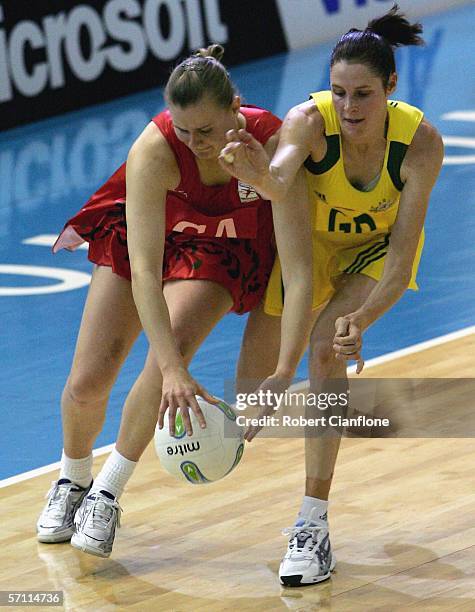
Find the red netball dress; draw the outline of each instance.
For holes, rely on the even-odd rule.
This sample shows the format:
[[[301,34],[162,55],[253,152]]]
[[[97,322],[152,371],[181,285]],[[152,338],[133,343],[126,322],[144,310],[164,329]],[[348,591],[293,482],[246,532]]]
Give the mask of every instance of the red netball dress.
[[[167,192],[166,207],[166,233],[163,272],[163,281],[174,279],[203,279],[216,281],[228,289],[233,299],[232,311],[242,314],[251,310],[261,301],[271,272],[275,255],[271,205],[260,197],[252,187],[233,178],[226,185],[210,186],[202,184],[195,158],[190,149],[177,138],[169,111],[165,110],[152,120],[161,131],[175,155],[180,172],[181,180],[177,188]],[[68,221],[53,247],[53,253],[63,248],[73,250],[85,241],[89,243],[89,260],[98,265],[110,266],[116,274],[130,280],[131,274],[127,245],[125,162],[88,201],[78,213]],[[246,129],[263,145],[280,127],[280,120],[269,112],[256,107],[245,106],[240,109],[246,120]]]

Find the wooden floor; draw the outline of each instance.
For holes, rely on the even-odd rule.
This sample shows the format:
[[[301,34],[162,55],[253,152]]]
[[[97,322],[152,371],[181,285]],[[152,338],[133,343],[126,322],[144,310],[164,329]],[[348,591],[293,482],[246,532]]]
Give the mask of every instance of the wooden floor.
[[[0,490],[0,543],[2,550],[0,589],[63,590],[66,610],[83,611],[133,610],[177,612],[319,610],[359,612],[404,610],[435,611],[475,611],[475,483],[474,440],[463,438],[414,438],[376,439],[346,438],[342,443],[332,495],[330,520],[332,541],[338,562],[332,579],[320,585],[295,589],[281,589],[276,573],[287,543],[280,530],[293,522],[302,494],[303,466],[302,439],[257,439],[246,448],[243,463],[231,477],[209,486],[180,485],[163,472],[149,447],[120,503],[125,511],[111,559],[103,560],[78,552],[67,544],[51,545],[36,543],[35,522],[44,502],[43,496],[55,474],[41,476]],[[454,377],[475,377],[475,335],[366,370],[365,376]],[[465,407],[465,418],[473,420],[474,395]],[[450,384],[447,390],[446,405],[449,410],[452,401]],[[103,456],[95,461],[95,471],[103,464]]]

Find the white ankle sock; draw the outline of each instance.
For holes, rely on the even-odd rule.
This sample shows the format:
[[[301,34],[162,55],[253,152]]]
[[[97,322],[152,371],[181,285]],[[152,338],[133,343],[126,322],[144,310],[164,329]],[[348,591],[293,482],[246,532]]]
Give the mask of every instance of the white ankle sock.
[[[86,457],[78,459],[74,459],[67,457],[63,449],[61,460],[61,465],[59,479],[68,479],[72,482],[84,488],[88,487],[92,480],[92,466],[93,458],[92,454]]]
[[[308,519],[313,508],[316,508],[316,517],[321,519],[327,520],[328,500],[322,500],[318,498],[309,496],[304,496],[301,508],[298,517],[304,519]]]
[[[132,474],[138,462],[130,461],[124,457],[114,448],[105,463],[94,482],[91,493],[104,490],[119,498],[123,492],[124,488]]]

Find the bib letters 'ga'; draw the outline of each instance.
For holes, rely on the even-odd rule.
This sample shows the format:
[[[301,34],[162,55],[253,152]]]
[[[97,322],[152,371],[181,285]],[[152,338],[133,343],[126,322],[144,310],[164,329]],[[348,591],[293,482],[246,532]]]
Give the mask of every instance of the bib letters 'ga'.
[[[424,114],[418,109],[401,101],[388,101],[388,121],[386,150],[381,173],[365,187],[358,189],[351,184],[345,174],[339,121],[332,102],[331,91],[310,94],[324,120],[327,149],[325,157],[317,163],[309,156],[305,162],[306,176],[310,201],[312,206],[314,279],[313,284],[313,309],[318,307],[332,297],[334,290],[333,279],[343,273],[351,274],[362,273],[376,280],[381,279],[390,238],[391,230],[396,218],[403,184],[400,175],[401,165]],[[270,314],[278,315],[282,312],[284,292],[279,261],[276,260],[266,294],[265,310]],[[422,232],[413,266],[409,288],[417,290],[416,276],[424,241]]]

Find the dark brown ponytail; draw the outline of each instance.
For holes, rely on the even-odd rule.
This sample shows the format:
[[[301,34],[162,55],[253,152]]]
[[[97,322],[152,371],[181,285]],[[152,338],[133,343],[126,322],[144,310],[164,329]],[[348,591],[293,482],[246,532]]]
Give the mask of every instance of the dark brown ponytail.
[[[334,48],[331,57],[331,66],[340,61],[367,64],[373,72],[382,78],[385,88],[388,83],[390,75],[396,70],[394,54],[394,47],[409,45],[423,45],[422,27],[419,23],[411,24],[404,15],[399,12],[399,8],[396,3],[386,14],[369,22],[365,30],[352,29],[343,36]]]

